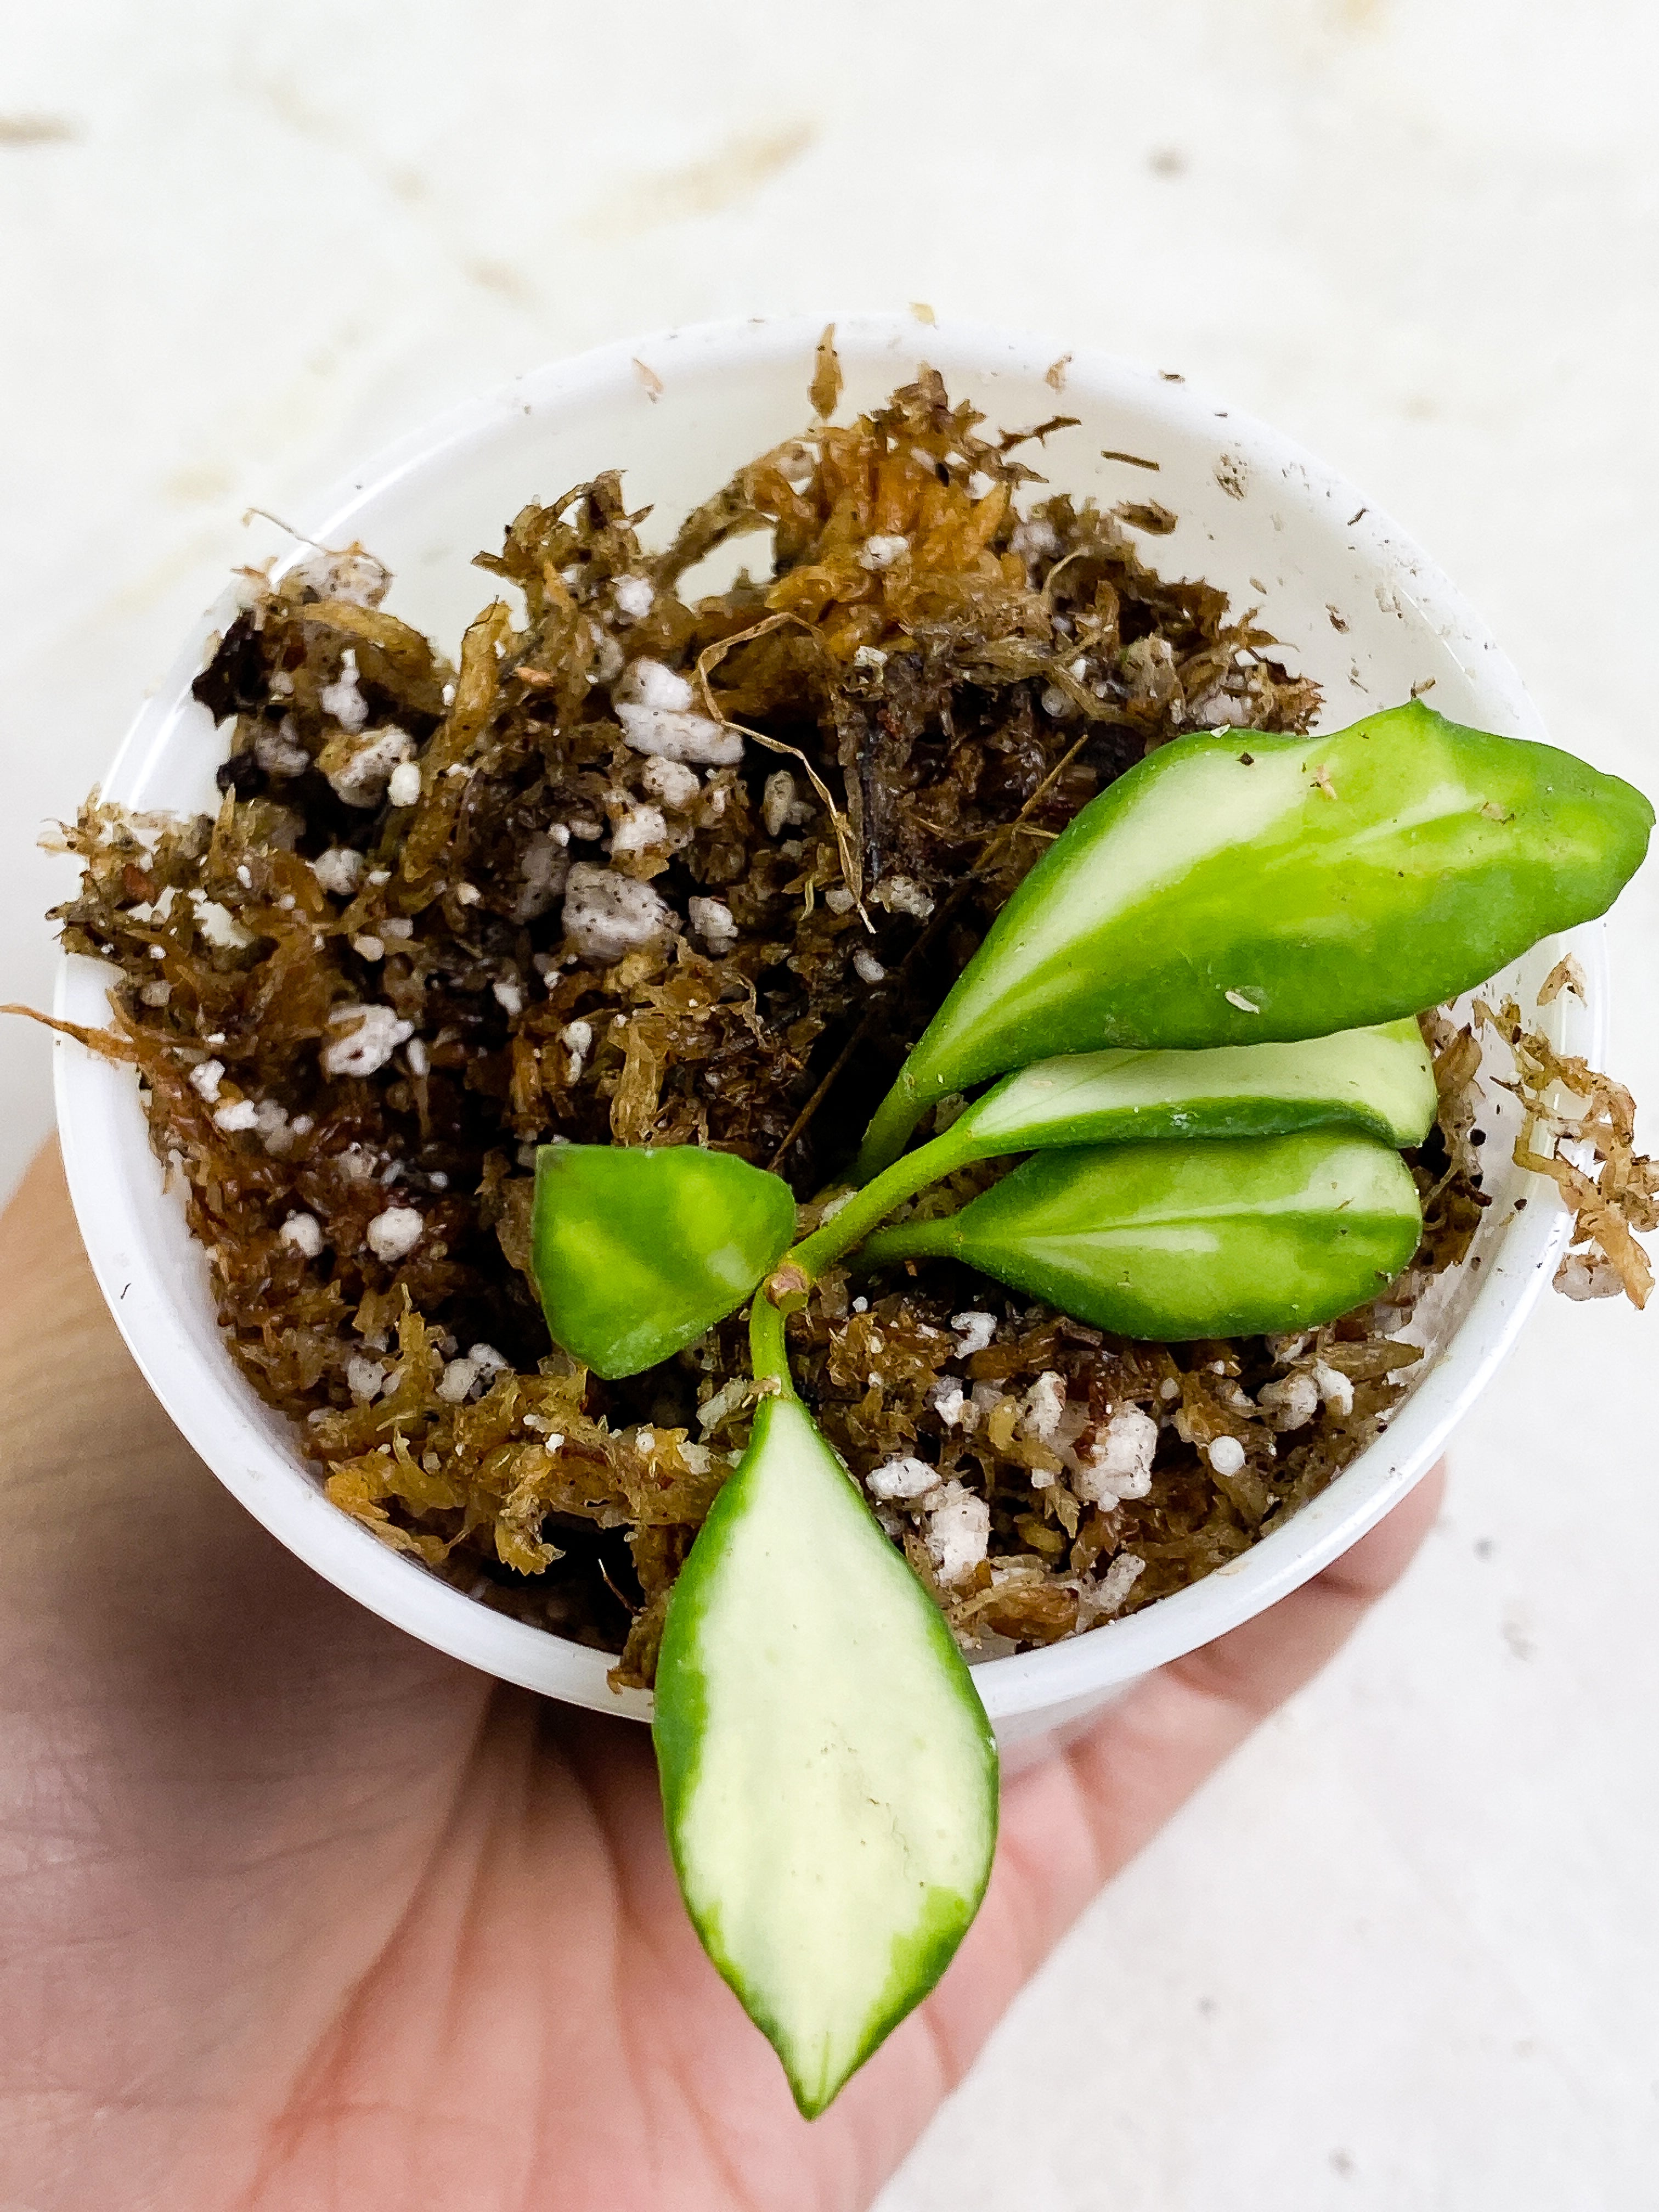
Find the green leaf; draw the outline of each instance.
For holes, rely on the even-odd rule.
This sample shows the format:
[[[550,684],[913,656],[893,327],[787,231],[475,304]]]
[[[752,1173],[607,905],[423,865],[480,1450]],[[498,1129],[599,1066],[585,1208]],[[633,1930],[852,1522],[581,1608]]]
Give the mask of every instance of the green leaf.
[[[975,1915],[990,1872],[997,1820],[997,1754],[990,1726],[951,1632],[798,1401],[786,1394],[763,1401],[747,1454],[721,1492],[672,1594],[657,1676],[654,1730],[669,1837],[687,1908],[712,1960],[778,2052],[801,2112],[813,2118],[942,1974]]]
[[[562,1347],[605,1380],[626,1376],[670,1358],[742,1304],[789,1246],[796,1223],[793,1196],[783,1180],[731,1155],[690,1146],[649,1149],[605,1146],[551,1145],[538,1150],[532,1263],[550,1331]]]
[[[811,1275],[854,1248],[904,1200],[974,1161],[1019,1152],[1158,1139],[1224,1139],[1327,1127],[1358,1128],[1397,1146],[1420,1144],[1432,1122],[1437,1103],[1431,1060],[1414,1019],[1304,1042],[1153,1053],[1124,1049],[1044,1060],[1004,1079],[929,1142],[907,1153],[832,1212],[794,1255]]]
[[[1395,1151],[1362,1135],[1315,1133],[1285,1137],[1041,1152],[953,1216],[879,1231],[862,1249],[860,1263],[874,1268],[921,1255],[953,1257],[1076,1318],[1132,1338],[1169,1342],[1296,1329],[1332,1319],[1375,1297],[1410,1260],[1420,1237],[1419,1206],[1412,1176]]]
[[[1463,728],[1416,702],[1322,737],[1199,732],[1160,748],[1085,805],[1016,890],[923,1036],[867,1133],[857,1178],[866,1182],[896,1157],[920,1114],[939,1096],[1039,1060],[1115,1047],[1186,1049],[1309,1038],[1400,1018],[1479,984],[1543,936],[1604,912],[1644,858],[1654,812],[1640,792],[1553,748]]]
[[[1229,1138],[1338,1126],[1359,1128],[1395,1146],[1418,1146],[1434,1121],[1437,1101],[1431,1059],[1414,1018],[1295,1042],[1224,1046],[1204,1050],[1152,1052],[1122,1049],[1043,1060],[1013,1073],[969,1108],[951,1127],[947,1138],[964,1160],[1021,1151],[1170,1138]]]

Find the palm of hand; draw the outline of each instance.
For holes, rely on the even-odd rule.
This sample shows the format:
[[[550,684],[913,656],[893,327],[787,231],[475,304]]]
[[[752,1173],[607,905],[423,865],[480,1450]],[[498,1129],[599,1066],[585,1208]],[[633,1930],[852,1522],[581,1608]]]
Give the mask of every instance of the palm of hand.
[[[637,1727],[562,1712],[443,1660],[360,1610],[283,1553],[206,1475],[149,1396],[114,1334],[74,1241],[54,1162],[39,1164],[0,1229],[0,1392],[9,1443],[0,1505],[0,1667],[7,1691],[0,1736],[0,2187],[40,2212],[414,2212],[423,2205],[491,2212],[771,2208],[841,2212],[867,2203],[1017,1989],[1075,1913],[1258,1718],[1312,1673],[1409,1557],[1434,1510],[1431,1485],[1330,1573],[1261,1620],[1141,1686],[1077,1747],[1007,1786],[998,1868],[982,1915],[941,1988],[811,2129],[798,2118],[771,2054],[704,1960],[682,1911],[663,1841],[649,1745]]]

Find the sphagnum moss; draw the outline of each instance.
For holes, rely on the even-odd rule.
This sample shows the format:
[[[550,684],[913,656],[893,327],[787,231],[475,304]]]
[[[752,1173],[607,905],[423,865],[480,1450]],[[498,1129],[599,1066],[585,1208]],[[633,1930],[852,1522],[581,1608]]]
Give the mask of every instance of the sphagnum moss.
[[[182,1179],[232,1354],[260,1395],[294,1418],[337,1504],[483,1601],[619,1654],[618,1680],[650,1681],[666,1594],[754,1414],[740,1317],[647,1373],[605,1385],[550,1350],[528,1269],[534,1147],[549,1141],[711,1145],[783,1173],[811,1208],[1014,885],[1083,804],[1149,750],[1193,726],[1304,730],[1319,699],[1212,586],[1160,579],[1135,550],[1133,518],[1029,490],[1036,474],[927,374],[878,411],[763,454],[688,520],[666,554],[646,553],[614,474],[522,511],[484,567],[516,590],[468,629],[456,664],[381,606],[389,579],[362,549],[307,556],[274,586],[253,577],[196,691],[232,736],[215,817],[136,819],[93,800],[64,838],[85,872],[59,918],[68,947],[116,963],[112,1039],[137,1064],[156,1151]],[[1152,1346],[1121,1341],[936,1260],[864,1295],[839,1267],[818,1281],[790,1337],[800,1394],[963,1639],[996,1650],[1053,1641],[1207,1574],[1320,1491],[1376,1431],[1416,1352],[1394,1340],[1430,1277],[1462,1259],[1480,1217],[1476,1041],[1440,1022],[1441,1123],[1411,1163],[1426,1206],[1424,1246],[1388,1299],[1302,1338]],[[1602,1178],[1574,1168],[1582,1249],[1569,1288],[1634,1287],[1627,1225],[1651,1226],[1652,1182],[1611,1087],[1587,1077]],[[725,538],[771,531],[768,573],[689,605],[678,580]],[[1004,1170],[981,1162],[918,1202],[954,1207]],[[1522,1074],[1553,1068],[1506,1010]]]

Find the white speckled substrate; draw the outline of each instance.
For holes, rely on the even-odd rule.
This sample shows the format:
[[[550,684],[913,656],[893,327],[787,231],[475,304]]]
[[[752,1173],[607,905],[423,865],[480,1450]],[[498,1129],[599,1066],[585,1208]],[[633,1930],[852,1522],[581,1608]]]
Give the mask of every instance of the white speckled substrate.
[[[1345,469],[1417,535],[1492,622],[1559,740],[1655,789],[1659,745],[1644,656],[1659,592],[1659,448],[1650,391],[1659,328],[1659,161],[1649,111],[1659,29],[1635,0],[1570,12],[1532,0],[1194,0],[1182,9],[1058,0],[1036,18],[975,0],[844,0],[832,16],[729,0],[582,11],[507,0],[471,11],[401,0],[396,38],[365,0],[257,10],[238,0],[90,1],[14,20],[0,103],[0,724],[9,781],[0,896],[4,995],[45,1001],[51,969],[40,912],[66,880],[31,844],[38,823],[72,809],[226,568],[278,544],[249,505],[276,513],[449,401],[590,343],[682,321],[843,300],[1048,328],[1200,378]],[[1551,1302],[1459,1442],[1451,1506],[1412,1578],[1332,1671],[1243,1754],[1086,1918],[883,2198],[884,2212],[1646,2212],[1659,2170],[1659,1767],[1653,1571],[1659,1504],[1640,1376],[1656,1359],[1652,1318]],[[1659,1101],[1651,975],[1659,927],[1659,868],[1623,903],[1613,927],[1616,1072]],[[46,1042],[18,1028],[0,1060],[0,1177],[11,1181],[49,1124]],[[614,67],[629,72],[625,100],[588,96]]]

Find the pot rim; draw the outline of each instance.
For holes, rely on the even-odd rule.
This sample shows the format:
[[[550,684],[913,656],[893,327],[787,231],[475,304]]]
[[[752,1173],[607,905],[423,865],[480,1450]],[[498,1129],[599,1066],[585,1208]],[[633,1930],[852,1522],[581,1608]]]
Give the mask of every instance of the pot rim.
[[[609,1656],[489,1609],[385,1545],[331,1503],[291,1446],[289,1424],[264,1407],[201,1322],[206,1278],[174,1237],[161,1249],[132,1167],[138,1106],[129,1074],[60,1037],[55,1039],[58,1125],[71,1194],[94,1269],[131,1354],[173,1419],[216,1475],[278,1540],[339,1588],[417,1638],[491,1674],[576,1705],[642,1719],[652,1711],[649,1692],[608,1689]],[[1379,1437],[1296,1516],[1208,1577],[1129,1616],[1049,1647],[975,1662],[975,1684],[994,1721],[1077,1707],[1242,1625],[1320,1572],[1370,1529],[1433,1464],[1452,1431],[1492,1376],[1550,1278],[1566,1237],[1568,1214],[1541,1178],[1534,1201],[1486,1246],[1484,1276],[1462,1320]],[[1040,375],[1069,350],[1053,338],[954,320],[924,327],[907,314],[731,319],[614,343],[545,366],[451,409],[396,442],[299,511],[306,536],[340,544],[387,491],[498,434],[507,420],[629,389],[642,405],[653,402],[641,364],[670,391],[678,371],[809,360],[825,323],[834,319],[842,358],[863,365],[925,356],[945,374]],[[1300,481],[1302,496],[1355,515],[1349,537],[1377,583],[1415,602],[1521,734],[1543,734],[1516,672],[1461,594],[1406,534],[1349,483],[1279,433],[1182,381],[1096,350],[1071,348],[1066,384],[1212,437],[1217,416],[1251,465]],[[207,611],[127,732],[103,788],[110,799],[145,804],[213,632],[230,617],[228,592]],[[1589,1006],[1561,1010],[1571,1048],[1595,1060],[1603,1048],[1608,995],[1604,923],[1547,942],[1550,957],[1571,945],[1587,974]],[[103,963],[64,955],[54,998],[59,1018],[96,1024],[106,1018]]]

